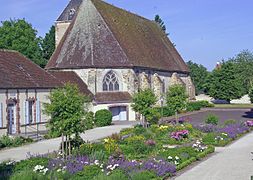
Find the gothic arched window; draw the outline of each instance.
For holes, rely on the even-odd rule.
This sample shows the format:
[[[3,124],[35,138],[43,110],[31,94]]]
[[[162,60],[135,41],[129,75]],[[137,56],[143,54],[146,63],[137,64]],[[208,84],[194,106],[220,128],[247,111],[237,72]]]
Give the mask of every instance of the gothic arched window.
[[[105,76],[103,82],[103,91],[119,91],[119,84],[118,79],[116,75],[113,71],[109,71]]]

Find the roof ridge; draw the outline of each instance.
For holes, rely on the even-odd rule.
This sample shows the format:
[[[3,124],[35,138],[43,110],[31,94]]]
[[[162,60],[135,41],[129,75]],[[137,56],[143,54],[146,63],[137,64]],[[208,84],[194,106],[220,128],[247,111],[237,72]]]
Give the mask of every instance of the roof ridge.
[[[149,21],[153,23],[154,23],[154,20],[151,20],[142,16],[137,14],[137,13],[132,12],[129,10],[124,9],[120,7],[115,6],[114,4],[109,4],[111,3],[106,2],[103,0],[89,0],[93,2],[94,1],[99,1],[106,4],[118,9],[123,11],[128,12],[128,13],[143,19],[144,20]]]

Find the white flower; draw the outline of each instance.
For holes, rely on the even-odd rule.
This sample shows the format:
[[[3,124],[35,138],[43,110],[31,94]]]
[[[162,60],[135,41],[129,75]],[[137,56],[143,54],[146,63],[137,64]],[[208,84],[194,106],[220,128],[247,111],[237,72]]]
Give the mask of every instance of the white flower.
[[[63,170],[59,169],[58,168],[57,172],[61,172]]]
[[[170,156],[167,158],[170,160],[174,159]]]
[[[180,158],[177,156],[175,156],[175,159],[178,160]]]
[[[97,160],[95,160],[94,163],[95,165],[99,165],[99,161]]]

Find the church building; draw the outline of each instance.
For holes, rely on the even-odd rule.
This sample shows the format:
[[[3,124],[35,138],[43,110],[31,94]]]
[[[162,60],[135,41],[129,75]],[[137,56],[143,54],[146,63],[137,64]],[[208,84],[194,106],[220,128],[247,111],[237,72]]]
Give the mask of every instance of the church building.
[[[152,21],[109,4],[101,0],[71,0],[68,5],[56,21],[56,41],[57,47],[46,68],[50,72],[57,72],[68,71],[75,72],[83,81],[94,96],[93,107],[93,112],[102,109],[107,109],[113,112],[113,120],[127,121],[136,119],[135,112],[130,108],[132,95],[142,89],[152,88],[159,100],[157,105],[161,105],[163,100],[162,96],[171,85],[180,83],[184,85],[191,99],[194,99],[195,93],[195,89],[193,84],[189,75],[189,69],[174,46],[156,22]]]

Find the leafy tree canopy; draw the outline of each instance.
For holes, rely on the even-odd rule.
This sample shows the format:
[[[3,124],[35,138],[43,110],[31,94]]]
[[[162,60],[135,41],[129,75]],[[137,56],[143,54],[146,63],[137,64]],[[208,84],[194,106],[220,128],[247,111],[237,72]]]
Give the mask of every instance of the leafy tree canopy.
[[[209,95],[211,95],[213,98],[218,99],[226,100],[230,102],[230,100],[240,98],[243,94],[244,96],[243,82],[239,79],[237,74],[234,72],[236,72],[237,64],[236,64],[229,61],[227,62],[223,62],[220,68],[213,70],[213,71],[208,78],[207,86]]]
[[[172,85],[174,86],[170,86],[166,95],[167,104],[168,108],[174,111],[174,112],[178,112],[186,108],[186,104],[188,96],[187,97],[186,88],[182,85]]]
[[[45,113],[51,117],[50,121],[49,122],[49,126],[50,130],[59,132],[59,134],[62,134],[66,136],[70,136],[70,135],[74,134],[78,135],[79,133],[83,132],[85,128],[85,124],[82,123],[85,122],[84,118],[87,113],[87,105],[90,101],[91,100],[87,97],[80,94],[78,89],[77,86],[71,84],[67,84],[65,87],[53,90],[50,94],[49,99],[50,99],[50,103],[46,103],[45,106]]]
[[[32,27],[33,26],[24,20],[26,19],[20,19],[14,20],[10,20],[1,22],[2,24],[0,27],[0,48],[3,49],[8,49],[15,50],[23,54],[33,61],[34,62],[42,67],[44,67],[46,63],[46,62],[42,57],[42,52],[40,46],[40,38],[37,37],[37,31]]]
[[[45,37],[42,42],[41,47],[42,45],[43,54],[43,58],[47,60],[49,60],[53,53],[55,49],[55,26],[53,26],[49,29],[51,30],[47,33],[46,33]]]
[[[148,121],[152,121],[154,115],[158,114],[152,110],[153,106],[156,104],[157,100],[157,98],[151,89],[145,89],[147,90],[142,90],[139,92],[135,94],[134,93],[133,100],[132,99],[133,103],[131,106],[132,107],[134,111],[139,113],[145,117],[146,120],[146,117]]]
[[[192,79],[196,89],[196,93],[198,94],[204,92],[206,92],[206,88],[205,88],[209,72],[207,70],[204,66],[200,64],[194,63],[192,61],[188,61],[187,64],[190,70],[190,75]]]
[[[234,73],[236,74],[238,79],[243,82],[243,88],[244,94],[248,93],[248,92],[250,88],[253,84],[253,53],[247,50],[245,50],[241,52],[233,58],[229,59],[229,62],[231,62],[235,64],[235,69]]]

